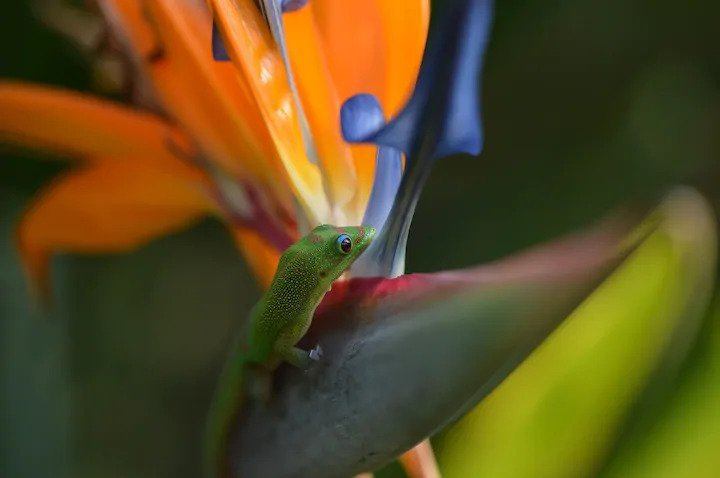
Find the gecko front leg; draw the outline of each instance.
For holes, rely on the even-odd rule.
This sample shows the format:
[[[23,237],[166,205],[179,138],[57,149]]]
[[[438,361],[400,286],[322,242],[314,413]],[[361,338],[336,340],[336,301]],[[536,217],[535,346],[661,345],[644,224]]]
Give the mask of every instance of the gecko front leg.
[[[309,317],[302,317],[281,332],[275,343],[273,348],[276,355],[284,361],[294,366],[303,370],[309,369],[313,362],[318,361],[322,355],[322,350],[319,345],[315,347],[310,351],[304,350],[296,346],[297,342],[305,335],[310,324],[311,316]]]
[[[295,346],[296,340],[294,336],[290,334],[283,334],[274,346],[274,351],[277,356],[284,361],[300,369],[305,370],[309,368],[315,362],[319,361],[322,356],[322,348],[318,345],[309,352]]]
[[[288,346],[282,347],[276,347],[275,351],[282,360],[300,369],[305,370],[311,366],[314,360],[311,356],[311,353],[294,346]]]

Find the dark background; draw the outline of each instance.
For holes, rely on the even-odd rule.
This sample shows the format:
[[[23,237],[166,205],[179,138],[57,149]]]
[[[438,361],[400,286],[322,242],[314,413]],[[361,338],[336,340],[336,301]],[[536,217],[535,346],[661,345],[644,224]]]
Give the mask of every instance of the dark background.
[[[454,157],[440,162],[422,198],[411,233],[408,255],[408,271],[433,271],[485,262],[590,223],[624,202],[652,199],[677,183],[694,184],[715,200],[720,169],[720,56],[717,30],[720,7],[717,1],[566,0],[500,0],[484,81],[486,148],[480,158]],[[96,257],[60,257],[54,262],[55,306],[47,314],[30,305],[12,241],[13,228],[26,203],[43,184],[67,164],[0,146],[0,472],[1,476],[146,477],[197,476],[199,431],[229,332],[257,298],[258,291],[222,226],[210,220],[189,231],[157,241],[131,254]],[[32,16],[29,1],[4,2],[0,12],[0,76],[88,90],[93,84],[89,59],[70,41],[48,30]]]

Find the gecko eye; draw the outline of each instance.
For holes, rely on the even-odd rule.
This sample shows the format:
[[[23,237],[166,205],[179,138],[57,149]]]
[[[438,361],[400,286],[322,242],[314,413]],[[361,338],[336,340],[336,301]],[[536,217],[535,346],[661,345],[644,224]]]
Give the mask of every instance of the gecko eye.
[[[346,234],[340,234],[337,239],[337,244],[339,251],[343,253],[343,254],[347,254],[351,251],[352,247],[352,241],[350,237]]]

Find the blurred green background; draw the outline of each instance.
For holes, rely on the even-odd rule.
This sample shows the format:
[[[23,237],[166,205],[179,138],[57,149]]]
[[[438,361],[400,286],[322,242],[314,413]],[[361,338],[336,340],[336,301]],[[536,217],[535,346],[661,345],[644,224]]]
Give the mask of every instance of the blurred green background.
[[[586,1],[497,0],[497,16],[484,79],[486,149],[480,158],[454,157],[440,162],[423,196],[412,229],[408,253],[408,271],[433,271],[487,261],[591,223],[621,203],[654,198],[679,182],[699,187],[716,205],[720,197],[720,61],[717,21],[720,3],[710,0],[684,2],[628,0]],[[197,477],[199,434],[216,373],[235,324],[244,316],[259,293],[221,224],[208,221],[187,232],[162,239],[132,254],[96,257],[58,257],[54,262],[55,305],[46,313],[30,304],[12,240],[14,224],[34,193],[67,165],[0,145],[0,477]],[[4,3],[0,17],[0,76],[87,90],[93,85],[89,58],[68,40],[46,29],[33,15],[28,0]],[[696,375],[708,340],[705,335],[685,365],[688,378]],[[710,315],[704,330],[717,330]]]

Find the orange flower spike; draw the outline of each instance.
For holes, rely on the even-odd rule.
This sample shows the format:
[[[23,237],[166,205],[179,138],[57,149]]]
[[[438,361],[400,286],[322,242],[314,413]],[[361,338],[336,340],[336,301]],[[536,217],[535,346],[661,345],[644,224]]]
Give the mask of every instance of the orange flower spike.
[[[189,148],[189,142],[183,134],[157,117],[108,102],[104,102],[82,94],[39,86],[9,82],[0,82],[0,140],[18,144],[30,145],[35,148],[47,149],[60,154],[79,155],[91,159],[98,154],[104,157],[140,157],[153,162],[169,155],[168,146],[170,142],[184,148]]]
[[[320,171],[306,157],[292,96],[287,81],[283,64],[268,28],[253,0],[207,0],[215,14],[218,25],[222,31],[227,49],[242,78],[250,89],[267,126],[285,172],[285,176],[309,222],[316,224],[329,217],[329,204],[325,195]],[[209,52],[209,42],[206,46]]]
[[[293,71],[313,135],[322,171],[325,176],[333,207],[334,220],[339,223],[356,222],[361,218],[346,218],[341,213],[352,199],[357,189],[357,181],[351,149],[341,136],[339,124],[339,113],[342,99],[339,95],[329,70],[324,52],[325,48],[322,39],[319,34],[311,8],[307,6],[295,12],[284,14],[284,19],[287,45]]]
[[[360,92],[372,93],[379,98],[383,97],[385,72],[388,66],[380,28],[383,21],[372,1],[357,3],[340,2],[331,0],[312,0],[303,8],[313,13],[315,26],[321,42],[326,65],[335,87],[335,96],[340,103],[349,97]],[[351,217],[361,219],[371,192],[375,171],[376,147],[367,145],[351,145],[350,149],[354,163],[357,184],[352,202],[347,208]],[[285,15],[288,37],[302,37],[303,33],[295,31],[299,22],[294,21],[295,14]],[[333,109],[336,119],[339,115],[338,101],[334,101]],[[290,40],[292,46],[295,40]]]

